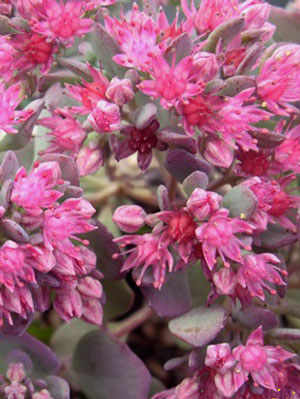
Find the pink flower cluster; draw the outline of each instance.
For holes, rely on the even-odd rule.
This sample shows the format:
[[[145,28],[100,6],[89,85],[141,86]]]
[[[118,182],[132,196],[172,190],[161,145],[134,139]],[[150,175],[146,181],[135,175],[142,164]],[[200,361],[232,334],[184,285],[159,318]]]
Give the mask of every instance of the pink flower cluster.
[[[10,206],[3,210],[1,222],[9,226],[8,232],[19,230],[23,234],[19,240],[6,240],[0,249],[0,294],[1,298],[0,311],[0,320],[2,325],[5,318],[9,324],[14,324],[14,317],[17,315],[24,319],[28,318],[34,311],[44,311],[51,305],[51,297],[54,291],[55,296],[53,305],[57,312],[64,320],[69,321],[74,317],[78,317],[95,324],[101,324],[102,318],[102,307],[99,301],[102,296],[102,289],[99,279],[102,274],[95,270],[96,260],[95,254],[85,246],[90,243],[77,236],[95,229],[89,221],[95,211],[87,201],[81,198],[63,198],[70,183],[61,179],[61,169],[56,161],[40,163],[36,162],[32,171],[28,175],[24,167],[19,168],[10,189]]]

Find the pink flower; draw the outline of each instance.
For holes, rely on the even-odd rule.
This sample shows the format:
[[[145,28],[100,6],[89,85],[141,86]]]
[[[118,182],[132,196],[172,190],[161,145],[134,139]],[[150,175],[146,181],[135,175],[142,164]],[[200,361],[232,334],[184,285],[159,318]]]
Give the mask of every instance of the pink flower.
[[[243,288],[247,288],[252,297],[257,297],[263,301],[265,300],[264,289],[265,289],[272,294],[276,294],[276,292],[273,288],[268,286],[266,283],[278,285],[286,285],[279,274],[286,276],[287,272],[275,265],[280,264],[280,260],[275,255],[268,253],[256,255],[256,254],[247,255],[243,257],[243,264],[239,266],[238,270],[237,279],[238,282]]]
[[[115,211],[113,215],[113,220],[121,230],[128,233],[132,233],[137,231],[144,226],[145,222],[146,213],[140,206],[134,205],[125,205],[118,207]]]
[[[194,66],[193,61],[193,57],[189,56],[184,58],[175,66],[175,58],[174,56],[171,67],[162,56],[152,57],[151,68],[151,74],[155,80],[144,80],[137,86],[142,92],[149,96],[156,98],[160,97],[162,106],[167,109],[173,106],[181,100],[184,100],[185,98],[194,96],[203,90],[203,86],[201,82],[194,82],[195,78],[194,74],[192,74]]]
[[[173,268],[173,258],[163,241],[157,236],[153,234],[146,234],[142,235],[126,235],[114,240],[120,244],[122,248],[128,245],[133,245],[135,247],[125,252],[125,254],[130,254],[125,261],[121,271],[127,271],[133,269],[137,269],[139,274],[136,284],[141,285],[143,281],[143,277],[147,269],[151,267],[153,278],[153,286],[160,289],[164,282],[168,266],[169,273]]]
[[[4,83],[0,81],[0,130],[3,130],[7,133],[11,134],[18,133],[18,130],[12,126],[24,122],[32,115],[33,111],[29,110],[17,111],[16,109],[23,99],[23,97],[20,91],[21,87],[19,83],[14,84],[6,89]]]
[[[74,43],[75,37],[83,35],[89,32],[93,22],[90,18],[81,18],[84,12],[84,3],[80,0],[68,0],[65,5],[63,1],[59,3],[54,0],[42,0],[42,9],[39,13],[39,17],[40,21],[34,22],[32,26],[33,31],[42,35],[46,36],[50,39],[57,40],[66,46],[70,46]]]
[[[134,93],[132,89],[132,85],[130,80],[128,79],[119,79],[115,76],[111,81],[109,86],[107,89],[105,94],[108,99],[118,105],[121,106],[125,104],[129,101],[134,98]]]
[[[236,273],[234,273],[231,269],[222,267],[219,271],[213,274],[213,282],[216,288],[218,294],[223,295],[233,295],[235,291],[235,288],[238,282],[238,279]]]
[[[62,152],[69,151],[72,155],[76,155],[78,153],[81,146],[86,137],[87,134],[80,123],[76,120],[68,110],[58,108],[53,112],[53,116],[41,119],[38,122],[39,124],[52,130],[46,134],[53,138],[50,142],[50,146],[43,153],[58,152]]]
[[[255,383],[270,390],[277,391],[274,380],[274,376],[276,373],[275,365],[283,362],[294,357],[295,355],[279,347],[269,346],[264,346],[263,339],[263,334],[262,327],[260,327],[250,334],[245,346],[240,345],[233,350],[233,356],[238,363],[235,367],[234,372],[234,381],[236,388],[236,392],[245,382],[249,374],[250,374]]]
[[[209,217],[215,212],[219,209],[219,205],[222,200],[222,197],[216,193],[212,192],[209,192],[199,188],[196,188],[191,195],[188,200],[186,205],[189,210],[200,220],[204,220]]]
[[[30,33],[24,32],[24,33],[13,35],[11,41],[15,49],[17,50],[15,54],[15,68],[16,70],[24,72],[32,70],[38,66],[40,66],[40,71],[44,74],[48,73],[50,69],[53,62],[53,54],[58,50],[58,46],[53,43],[48,41],[47,37],[34,33]]]
[[[60,205],[53,209],[49,209],[45,212],[44,231],[45,242],[49,248],[56,247],[62,251],[67,253],[70,248],[70,243],[67,241],[70,239],[81,240],[75,235],[88,232],[93,230],[95,228],[87,221],[91,218],[95,211],[93,207],[85,200],[81,198],[72,198],[66,200]],[[73,252],[76,251],[72,244]]]
[[[296,108],[290,105],[291,102],[295,102],[300,100],[300,67],[299,63],[300,51],[300,46],[295,44],[287,44],[278,48],[263,64],[257,79],[257,92],[263,103],[267,107],[276,114],[286,116],[293,112],[297,112]]]
[[[207,348],[205,360],[205,365],[216,370],[221,373],[224,373],[230,369],[234,366],[236,362],[232,355],[230,346],[226,343],[215,345],[209,345]]]
[[[151,17],[147,16],[144,12],[140,12],[136,3],[133,3],[132,9],[129,20],[126,19],[123,13],[121,13],[121,21],[118,20],[109,16],[105,17],[105,27],[108,33],[114,37],[120,46],[124,54],[119,54],[114,56],[113,59],[116,63],[131,68],[135,67],[144,71],[148,71],[150,66],[152,63],[152,55],[158,55],[162,53],[161,45],[157,44],[158,29]]]
[[[27,209],[31,209],[48,208],[60,198],[64,195],[60,191],[52,189],[57,185],[63,183],[60,178],[61,176],[61,172],[59,166],[56,162],[47,162],[37,165],[28,176],[24,167],[21,167],[17,172],[14,183],[14,187],[11,198],[14,203]],[[35,195],[32,195],[33,191]]]
[[[121,125],[121,119],[119,107],[115,104],[102,100],[100,100],[94,108],[90,115],[88,116],[88,120],[96,131],[99,133],[106,133],[115,131],[120,129]]]
[[[8,36],[0,36],[0,77],[6,79],[4,80],[9,80],[11,77],[14,71],[15,48],[12,46]]]
[[[88,145],[81,148],[76,159],[76,163],[80,177],[95,173],[102,166],[104,161],[104,157],[102,149],[99,147],[98,143],[90,141]]]
[[[86,114],[90,113],[100,100],[106,100],[105,92],[109,86],[109,82],[107,78],[103,75],[101,71],[94,68],[88,64],[88,68],[90,72],[93,82],[82,81],[83,86],[73,85],[66,85],[68,90],[69,95],[74,99],[83,104],[80,106],[76,106],[72,107],[71,110],[80,114]]]
[[[109,6],[115,4],[116,0],[84,0],[85,4],[85,9],[87,10],[91,10],[96,8],[101,7]]]
[[[208,221],[207,223],[204,223],[196,229],[196,234],[197,238],[202,244],[204,257],[208,267],[212,270],[217,261],[216,257],[218,253],[223,261],[225,267],[230,267],[230,264],[225,260],[228,258],[236,262],[241,263],[243,262],[241,248],[250,249],[249,246],[245,245],[242,241],[235,236],[236,233],[244,233],[251,234],[254,228],[248,223],[237,218],[229,218],[229,212],[227,209],[222,208],[215,213]]]
[[[300,125],[297,125],[286,134],[285,139],[282,144],[275,149],[275,157],[274,155],[275,165],[273,165],[281,171],[283,170],[286,171],[291,170],[295,172],[300,173]]]

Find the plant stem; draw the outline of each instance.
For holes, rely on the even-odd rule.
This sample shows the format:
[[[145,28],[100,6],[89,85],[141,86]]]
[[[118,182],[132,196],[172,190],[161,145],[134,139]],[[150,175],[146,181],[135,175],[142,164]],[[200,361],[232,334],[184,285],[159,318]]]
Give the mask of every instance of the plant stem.
[[[119,323],[119,325],[117,329],[112,332],[113,336],[120,338],[128,334],[135,329],[141,325],[147,320],[154,314],[151,308],[147,305],[145,305],[139,310],[130,316],[125,320]]]

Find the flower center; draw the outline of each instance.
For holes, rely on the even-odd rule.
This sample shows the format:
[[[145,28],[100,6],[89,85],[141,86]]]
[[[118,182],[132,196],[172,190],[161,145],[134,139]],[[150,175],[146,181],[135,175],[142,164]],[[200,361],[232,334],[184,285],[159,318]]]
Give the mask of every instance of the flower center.
[[[131,133],[130,135],[130,139],[128,144],[130,149],[133,151],[137,151],[142,154],[148,153],[152,151],[153,147],[154,149],[158,143],[158,139],[153,131],[149,126],[148,128],[141,130],[134,129]]]
[[[240,158],[241,158],[241,167],[242,171],[249,175],[258,176],[264,175],[269,167],[269,163],[266,157],[262,154],[258,152],[251,150],[243,153]]]

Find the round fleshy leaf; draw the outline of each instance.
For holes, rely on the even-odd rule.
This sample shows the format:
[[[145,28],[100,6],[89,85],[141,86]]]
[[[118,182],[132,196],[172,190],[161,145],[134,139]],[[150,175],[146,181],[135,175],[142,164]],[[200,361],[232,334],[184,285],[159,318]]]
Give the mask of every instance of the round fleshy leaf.
[[[289,12],[281,8],[272,6],[270,14],[269,21],[276,26],[276,30],[274,36],[275,40],[278,41],[300,43],[300,14],[296,12]]]
[[[100,61],[104,68],[107,73],[112,76],[116,76],[123,77],[127,69],[119,65],[112,60],[113,56],[114,56],[123,52],[115,40],[106,30],[101,24],[95,24],[95,26],[91,36],[91,43],[95,54]]]
[[[187,280],[186,272],[177,272],[169,274],[167,279],[160,290],[152,286],[146,287],[146,286],[141,288],[143,293],[147,300],[150,307],[161,317],[172,318],[183,314],[192,308],[192,299]]]
[[[11,219],[10,219],[5,218],[0,220],[0,229],[5,233],[7,237],[19,243],[25,243],[29,242],[29,236],[25,230],[18,223]]]
[[[63,378],[56,376],[50,376],[46,378],[47,386],[47,390],[50,392],[51,396],[55,399],[69,399],[70,397],[70,389],[68,384]]]
[[[3,185],[0,191],[0,205],[4,207],[6,210],[10,205],[10,200],[13,188],[13,181],[11,180],[6,180],[3,184]]]
[[[95,330],[99,329],[94,325],[89,324],[79,319],[73,319],[70,323],[66,324],[62,324],[54,333],[51,337],[50,346],[60,358],[72,354],[76,346],[81,338],[89,332]]]
[[[5,371],[5,364],[4,360],[10,352],[15,350],[19,350],[23,352],[30,357],[33,365],[33,369],[32,374],[34,377],[39,378],[50,374],[54,374],[58,371],[59,365],[58,359],[54,353],[45,345],[38,340],[34,338],[26,332],[23,336],[19,337],[12,336],[8,336],[0,334],[0,371],[1,373]]]
[[[152,103],[146,103],[146,104],[138,108],[133,117],[133,122],[136,128],[140,130],[144,129],[148,126],[149,126],[151,122],[155,119],[157,111],[157,107]]]
[[[253,87],[255,87],[256,83],[254,78],[250,76],[235,76],[231,77],[226,80],[224,88],[222,88],[222,90],[218,92],[219,95],[223,95],[232,97],[244,90]]]
[[[38,161],[42,163],[43,162],[55,161],[59,164],[62,174],[62,178],[67,181],[71,183],[71,185],[75,186],[79,186],[79,176],[76,164],[74,160],[70,157],[66,155],[53,153],[51,154],[45,154],[40,157]]]
[[[276,328],[274,329],[269,331],[268,334],[268,335],[274,339],[287,340],[300,340],[300,329],[294,328]]]
[[[78,384],[83,392],[90,399],[145,399],[149,392],[151,376],[142,362],[129,348],[125,343],[122,343],[101,331],[92,331],[83,337],[78,344],[73,355],[72,367],[77,379]]]
[[[203,50],[209,52],[214,53],[219,42],[219,40],[222,40],[222,45],[225,46],[241,32],[244,28],[245,22],[243,17],[236,17],[238,18],[233,18],[229,20],[220,25],[215,29],[213,31],[209,36]]]
[[[206,161],[202,160],[198,157],[183,149],[175,149],[173,150],[169,150],[165,161],[165,166],[168,172],[180,182],[183,183],[186,177],[196,171],[201,171],[209,176],[211,172],[211,167]]]
[[[241,63],[240,63],[238,68],[236,72],[237,75],[243,75],[250,74],[253,67],[261,56],[264,50],[264,46],[260,43],[256,43],[252,46],[251,46],[247,52],[247,54]]]
[[[2,162],[0,166],[0,184],[2,184],[8,179],[13,179],[17,170],[19,166],[19,163],[17,158],[14,152],[10,151],[6,152]]]
[[[227,319],[225,310],[220,306],[217,305],[209,307],[198,307],[179,317],[170,321],[169,326],[170,332],[185,342],[195,347],[200,347],[209,343],[218,335],[225,325]]]
[[[98,221],[93,221],[93,223],[98,228],[84,235],[85,238],[89,240],[91,248],[92,248],[97,256],[97,267],[103,274],[105,278],[113,280],[117,280],[121,278],[125,274],[120,272],[123,264],[123,257],[121,253],[117,244],[113,240],[114,238],[112,234],[107,230],[106,226]],[[112,256],[118,253],[118,258]]]
[[[184,180],[183,184],[183,188],[185,192],[189,197],[196,188],[206,189],[209,181],[208,176],[204,173],[200,171],[195,171]]]
[[[90,81],[92,81],[92,79],[88,66],[84,63],[77,60],[71,59],[70,58],[58,57],[56,60],[61,67],[68,69],[85,80],[89,82]]]
[[[239,217],[243,219],[247,219],[252,217],[256,210],[257,206],[257,199],[253,192],[247,187],[242,185],[239,185],[232,188],[224,197],[222,202],[222,206],[230,210],[230,217]]]
[[[270,310],[266,309],[253,305],[248,306],[234,312],[234,316],[241,324],[247,328],[254,329],[258,328],[261,325],[264,330],[268,330],[275,327],[279,324],[279,320],[276,314]]]
[[[182,33],[182,34],[176,37],[170,44],[167,48],[164,54],[167,61],[171,64],[173,61],[174,54],[176,57],[176,63],[177,63],[185,57],[189,55],[191,52],[193,47],[193,43],[191,38],[189,34],[185,33]]]
[[[171,146],[175,146],[181,148],[183,148],[190,152],[194,154],[196,154],[198,149],[197,147],[197,143],[195,139],[191,137],[186,135],[183,131],[178,129],[178,131],[177,132],[175,128],[164,128],[157,133],[157,137],[162,141],[170,145]]]
[[[277,133],[273,133],[269,132],[266,130],[262,131],[251,132],[251,136],[257,140],[257,144],[260,148],[267,149],[274,148],[278,146],[283,142],[285,138],[284,135]]]
[[[80,83],[81,79],[70,71],[69,71],[62,70],[55,72],[44,75],[39,79],[38,84],[38,91],[43,92],[50,88],[53,85],[58,82],[62,84],[66,83],[73,84]]]
[[[291,245],[297,241],[297,235],[285,230],[281,226],[274,224],[269,224],[267,230],[262,233],[256,238],[254,240],[255,245],[263,247],[267,249],[276,249]]]
[[[105,279],[102,282],[102,283],[105,294],[106,300],[104,307],[104,319],[107,320],[107,319],[111,320],[121,316],[128,312],[132,306],[134,301],[134,294],[133,292],[124,280],[118,281],[113,281]]]

